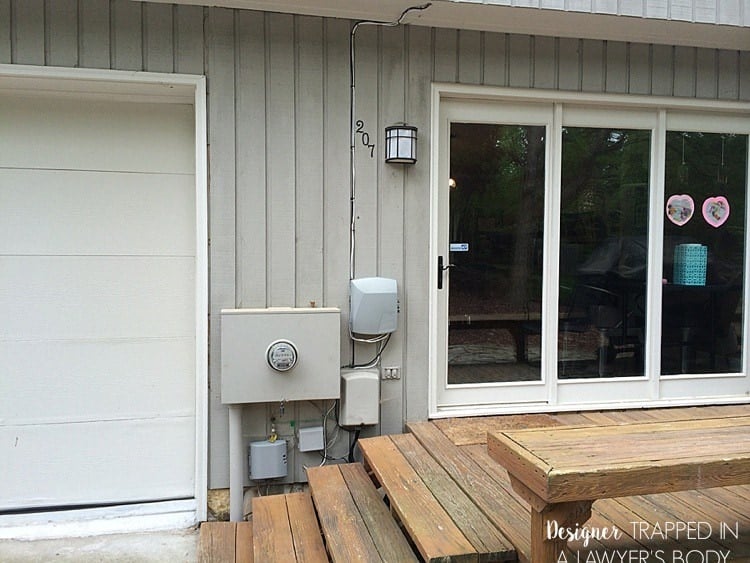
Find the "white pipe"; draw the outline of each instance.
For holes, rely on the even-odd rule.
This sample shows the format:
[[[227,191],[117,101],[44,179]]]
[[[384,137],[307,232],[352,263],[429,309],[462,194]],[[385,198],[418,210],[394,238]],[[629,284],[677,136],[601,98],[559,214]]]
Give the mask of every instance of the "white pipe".
[[[243,510],[244,494],[244,476],[246,467],[245,460],[245,451],[243,447],[242,430],[242,405],[234,405],[229,405],[229,476],[230,498],[230,521],[235,522],[242,521],[244,518]]]

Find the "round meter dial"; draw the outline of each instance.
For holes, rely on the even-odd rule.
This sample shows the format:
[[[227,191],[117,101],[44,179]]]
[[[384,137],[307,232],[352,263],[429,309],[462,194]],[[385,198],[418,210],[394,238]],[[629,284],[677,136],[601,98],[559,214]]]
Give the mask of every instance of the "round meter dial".
[[[291,370],[296,364],[298,355],[297,350],[292,342],[285,340],[277,340],[269,345],[266,354],[266,358],[269,365],[272,369],[281,372],[285,372]]]

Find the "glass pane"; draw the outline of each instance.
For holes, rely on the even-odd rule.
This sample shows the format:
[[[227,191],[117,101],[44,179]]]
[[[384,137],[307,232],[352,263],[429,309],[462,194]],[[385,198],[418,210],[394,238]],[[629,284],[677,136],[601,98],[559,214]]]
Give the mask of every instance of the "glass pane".
[[[662,374],[699,373],[727,373],[742,371],[743,302],[748,136],[669,131],[667,135],[665,183],[666,215],[664,233],[664,251],[662,295]]]
[[[448,379],[449,384],[540,380],[540,350],[542,255],[545,177],[545,128],[540,126],[452,123],[450,134],[450,211],[449,236],[451,245],[449,286]]]
[[[558,358],[558,378],[641,376],[644,372],[645,282],[646,278],[650,150],[650,131],[597,128],[569,128],[563,128],[562,160]]]

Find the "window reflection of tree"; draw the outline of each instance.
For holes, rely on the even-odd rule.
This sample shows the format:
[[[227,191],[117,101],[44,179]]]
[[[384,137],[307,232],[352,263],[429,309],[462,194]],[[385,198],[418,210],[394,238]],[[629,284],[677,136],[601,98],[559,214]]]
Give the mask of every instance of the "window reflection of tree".
[[[471,252],[453,254],[452,261],[457,264],[482,269],[485,283],[480,283],[476,290],[485,293],[485,297],[495,302],[500,300],[513,311],[525,310],[531,301],[539,303],[541,299],[541,241],[544,211],[545,153],[544,126],[527,126],[453,123],[451,127],[451,177],[457,185],[450,190],[450,237],[452,242],[469,242]]]
[[[599,128],[568,127],[563,129],[562,170],[560,254],[560,287],[561,303],[566,306],[573,297],[575,287],[580,281],[580,268],[596,252],[607,246],[613,248],[612,240],[645,239],[648,225],[649,176],[651,136],[649,131]],[[645,256],[642,265],[642,274],[645,280]],[[621,272],[613,271],[615,277]],[[640,265],[630,264],[634,268]]]
[[[698,242],[708,246],[710,266],[707,283],[726,283],[741,276],[744,267],[745,217],[747,180],[746,175],[747,165],[748,135],[669,131],[667,135],[665,173],[665,195],[687,193],[693,197],[696,209],[693,218],[681,227],[665,221],[664,276],[670,279],[674,245],[683,242]],[[724,195],[729,202],[731,209],[728,221],[719,228],[713,228],[703,220],[701,208],[704,199],[718,195]]]

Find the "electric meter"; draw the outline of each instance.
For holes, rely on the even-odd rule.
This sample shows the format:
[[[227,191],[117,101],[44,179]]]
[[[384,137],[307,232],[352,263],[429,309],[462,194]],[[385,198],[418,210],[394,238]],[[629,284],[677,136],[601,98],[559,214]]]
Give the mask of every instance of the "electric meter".
[[[280,372],[285,372],[291,370],[296,364],[298,355],[297,350],[294,344],[287,340],[277,340],[270,344],[266,353],[266,359],[269,366],[273,369]]]

